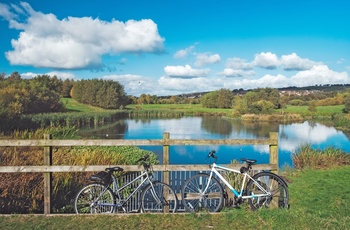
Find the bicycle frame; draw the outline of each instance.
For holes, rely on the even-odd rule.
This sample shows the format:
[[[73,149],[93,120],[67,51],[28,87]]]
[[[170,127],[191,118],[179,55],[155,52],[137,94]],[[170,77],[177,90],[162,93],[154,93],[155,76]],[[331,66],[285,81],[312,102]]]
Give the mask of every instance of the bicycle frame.
[[[121,198],[121,194],[120,192],[140,179],[141,179],[141,181],[139,185],[132,191],[132,193],[127,196],[126,199],[120,199],[120,202],[116,203],[117,204],[106,203],[102,203],[98,202],[98,205],[109,206],[119,207],[123,207],[125,203],[126,203],[134,196],[136,192],[138,192],[141,188],[143,185],[144,187],[148,180],[148,182],[152,187],[152,194],[157,201],[160,202],[160,200],[154,191],[154,189],[152,181],[148,172],[144,170],[141,174],[132,180],[120,187],[118,187],[118,185],[116,177],[112,176],[113,181],[112,186],[112,190],[115,195],[119,198]],[[100,198],[108,188],[108,186],[97,198],[98,201]]]
[[[246,172],[242,173],[240,171],[222,166],[216,164],[216,163],[212,163],[211,171],[209,177],[209,182],[210,182],[214,174],[219,177],[222,182],[226,185],[237,198],[246,199],[252,198],[263,197],[271,195],[271,193],[266,190]],[[243,180],[240,191],[238,191],[232,187],[226,179],[222,176],[218,170],[219,169],[226,171],[233,172],[239,174],[243,174]],[[245,196],[243,196],[244,190],[244,186],[246,183],[247,178],[253,181],[254,183],[264,194],[260,194]],[[203,190],[203,194],[205,193],[208,188],[210,183],[207,183],[207,187]]]

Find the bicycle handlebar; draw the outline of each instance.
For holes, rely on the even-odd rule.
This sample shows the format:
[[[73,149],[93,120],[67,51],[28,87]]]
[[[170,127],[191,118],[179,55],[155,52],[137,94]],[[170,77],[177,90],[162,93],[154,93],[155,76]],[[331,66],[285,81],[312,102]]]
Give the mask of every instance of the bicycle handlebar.
[[[146,162],[147,160],[150,156],[151,155],[147,154],[143,157],[141,158],[136,162],[138,163],[142,162],[142,164],[144,168],[144,169],[148,171],[151,166],[151,165]]]
[[[216,156],[215,155],[216,151],[214,150],[213,150],[209,152],[207,158],[214,158],[215,159],[214,161],[216,164],[216,161],[218,157]]]
[[[137,159],[137,163],[142,162],[144,163],[149,157],[151,155],[147,154],[146,155],[138,160]]]

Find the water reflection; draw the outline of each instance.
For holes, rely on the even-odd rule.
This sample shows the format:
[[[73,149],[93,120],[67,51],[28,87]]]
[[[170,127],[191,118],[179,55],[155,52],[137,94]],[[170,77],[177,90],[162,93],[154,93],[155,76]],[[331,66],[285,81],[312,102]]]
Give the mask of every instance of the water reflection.
[[[349,139],[343,132],[322,124],[308,121],[302,123],[282,124],[274,122],[244,122],[239,120],[214,117],[182,117],[184,118],[164,119],[129,119],[121,120],[106,127],[100,127],[99,129],[87,130],[78,133],[85,138],[93,137],[123,139],[162,139],[164,132],[170,132],[170,138],[177,139],[248,139],[267,138],[270,132],[279,132],[279,163],[280,167],[286,164],[292,166],[291,154],[301,145],[307,143],[313,147],[322,149],[331,146],[342,149],[343,151],[350,152]],[[219,163],[229,163],[234,159],[239,159],[242,157],[258,158],[259,163],[269,163],[269,150],[268,146],[253,145],[255,146],[171,146],[170,151],[170,163],[175,164],[197,164],[206,163],[205,158],[206,153],[213,149],[218,150],[219,158]],[[153,151],[162,159],[162,147],[152,146],[142,147],[142,148]]]

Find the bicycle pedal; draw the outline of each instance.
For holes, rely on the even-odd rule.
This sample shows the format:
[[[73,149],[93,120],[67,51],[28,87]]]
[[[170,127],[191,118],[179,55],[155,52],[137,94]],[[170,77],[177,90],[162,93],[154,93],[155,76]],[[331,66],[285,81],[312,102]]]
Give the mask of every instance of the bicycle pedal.
[[[236,203],[233,203],[231,207],[236,208],[240,208],[240,204]]]

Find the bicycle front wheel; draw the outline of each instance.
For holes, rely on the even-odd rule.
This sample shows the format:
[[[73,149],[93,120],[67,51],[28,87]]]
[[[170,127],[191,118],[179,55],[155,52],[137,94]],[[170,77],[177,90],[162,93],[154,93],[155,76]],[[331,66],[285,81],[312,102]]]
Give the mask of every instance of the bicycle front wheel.
[[[101,184],[94,183],[84,186],[78,193],[75,199],[75,212],[78,214],[96,214],[109,213],[113,213],[115,206],[115,201],[113,193],[111,189]]]
[[[174,191],[168,184],[162,182],[156,181],[158,182],[151,182],[153,183],[146,186],[141,195],[141,211],[144,212],[156,212],[169,213],[173,213],[177,211],[177,206],[178,200],[176,195]]]
[[[254,196],[248,199],[248,203],[250,204],[252,210],[256,210],[259,208],[263,207],[271,209],[280,208],[289,208],[289,196],[288,189],[285,183],[278,175],[268,172],[263,172],[257,174],[253,176],[253,180],[250,180],[247,185],[246,190],[248,196]],[[271,194],[264,196],[265,192],[261,188],[261,187],[265,190]]]
[[[217,179],[213,177],[209,180],[209,174],[196,174],[187,180],[182,188],[182,201],[186,211],[191,212],[209,211],[210,212],[219,212],[222,208],[224,197],[224,193],[223,189],[221,185]],[[205,188],[206,190],[204,194]]]

